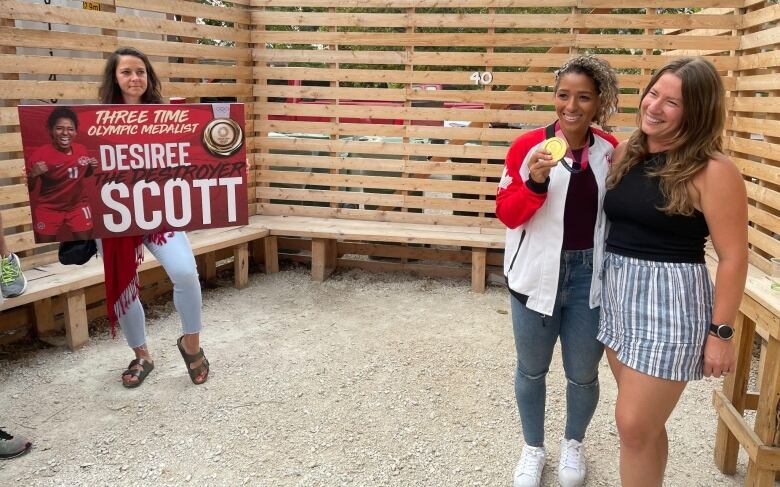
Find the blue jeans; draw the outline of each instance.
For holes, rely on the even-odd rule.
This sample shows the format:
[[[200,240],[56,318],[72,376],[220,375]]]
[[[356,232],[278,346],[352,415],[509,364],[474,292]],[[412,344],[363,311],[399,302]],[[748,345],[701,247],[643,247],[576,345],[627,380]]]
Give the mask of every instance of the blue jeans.
[[[202,296],[195,259],[189,241],[184,232],[174,232],[162,246],[144,239],[144,244],[164,268],[173,284],[173,297],[174,305],[181,317],[183,334],[191,334],[200,333],[202,326],[201,316],[202,306]],[[119,325],[124,334],[128,344],[132,348],[136,348],[146,344],[145,325],[145,314],[139,297],[131,303],[124,314],[118,316]],[[96,239],[98,248],[102,256],[102,240]]]
[[[530,310],[512,294],[511,300],[513,327],[517,359],[515,382],[515,393],[525,441],[528,446],[543,446],[546,390],[545,378],[550,365],[555,344],[560,336],[564,369],[567,380],[566,398],[567,406],[565,438],[582,441],[597,405],[599,396],[598,365],[603,353],[603,345],[596,339],[599,317],[599,309],[590,309],[589,299],[593,269],[592,250],[562,251],[557,296],[552,316],[544,316],[537,312]]]

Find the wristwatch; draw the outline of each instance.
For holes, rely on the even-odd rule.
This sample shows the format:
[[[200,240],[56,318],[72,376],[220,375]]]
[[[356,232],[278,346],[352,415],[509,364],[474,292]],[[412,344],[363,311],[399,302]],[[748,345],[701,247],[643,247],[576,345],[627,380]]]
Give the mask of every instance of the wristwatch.
[[[709,333],[723,340],[731,340],[734,334],[734,329],[731,325],[725,324],[714,324],[710,323]]]

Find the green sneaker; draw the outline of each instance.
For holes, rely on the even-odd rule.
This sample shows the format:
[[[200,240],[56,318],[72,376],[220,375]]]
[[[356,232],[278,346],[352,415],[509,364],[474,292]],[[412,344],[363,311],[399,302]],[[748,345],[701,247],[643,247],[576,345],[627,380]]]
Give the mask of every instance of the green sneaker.
[[[8,459],[23,455],[31,448],[32,443],[25,438],[20,436],[12,436],[0,428],[0,459]]]
[[[4,298],[9,298],[18,296],[25,292],[27,285],[27,281],[21,270],[21,266],[19,257],[12,253],[6,258],[0,258],[0,292]]]

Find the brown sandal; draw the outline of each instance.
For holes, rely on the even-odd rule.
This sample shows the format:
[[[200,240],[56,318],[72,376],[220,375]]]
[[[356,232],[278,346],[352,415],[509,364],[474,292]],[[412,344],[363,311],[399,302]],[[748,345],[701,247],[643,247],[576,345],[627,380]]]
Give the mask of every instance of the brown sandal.
[[[154,363],[142,358],[137,358],[131,361],[127,369],[122,374],[122,385],[127,388],[134,388],[140,386],[148,375],[154,368]],[[133,382],[129,382],[124,379],[128,376],[133,377],[137,377],[139,381]],[[142,369],[133,369],[133,367],[141,365]]]
[[[208,379],[209,367],[209,363],[205,356],[202,348],[195,354],[190,355],[185,350],[182,344],[183,335],[177,341],[177,346],[185,362],[190,377],[192,382],[197,385],[205,383]],[[202,362],[198,367],[192,368],[189,366],[203,358]],[[205,370],[205,376],[201,382],[196,381],[197,377],[203,373]]]

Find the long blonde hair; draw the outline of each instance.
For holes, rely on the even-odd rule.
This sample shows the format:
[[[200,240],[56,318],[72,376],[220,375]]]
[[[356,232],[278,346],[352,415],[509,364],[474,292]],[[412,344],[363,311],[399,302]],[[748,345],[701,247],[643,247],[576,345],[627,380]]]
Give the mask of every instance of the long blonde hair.
[[[666,163],[648,174],[660,177],[660,186],[666,205],[659,209],[668,214],[693,215],[694,207],[688,192],[688,185],[696,174],[706,166],[709,160],[722,151],[722,134],[725,124],[725,91],[720,77],[712,64],[703,58],[680,58],[668,63],[655,74],[641,95],[640,103],[663,74],[672,73],[682,80],[682,116],[681,125],[671,147],[666,151]],[[629,138],[622,159],[614,162],[607,180],[608,189],[614,187],[631,168],[648,156],[647,135],[641,131],[641,114],[637,114],[638,128]]]

